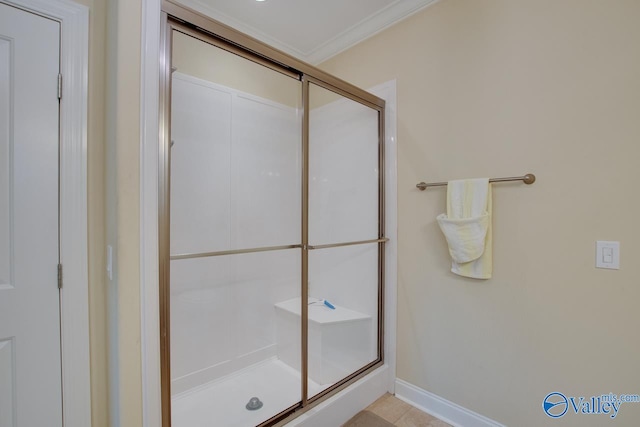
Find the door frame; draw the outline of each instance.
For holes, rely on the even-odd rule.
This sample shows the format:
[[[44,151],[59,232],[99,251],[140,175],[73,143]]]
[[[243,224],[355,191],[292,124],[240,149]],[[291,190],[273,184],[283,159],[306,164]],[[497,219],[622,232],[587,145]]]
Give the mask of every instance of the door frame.
[[[159,94],[161,65],[160,61],[161,41],[165,39],[161,35],[161,2],[157,0],[142,0],[141,62],[140,113],[141,121],[140,168],[140,290],[141,360],[142,382],[142,427],[156,427],[161,425],[162,414],[160,376],[160,354],[158,350],[160,345],[159,308],[159,224],[158,220],[159,210],[159,146],[160,130],[165,125],[160,122],[160,101]]]
[[[63,286],[60,292],[60,303],[63,413],[64,427],[85,427],[91,425],[91,397],[90,374],[88,284],[87,177],[87,113],[88,91],[88,46],[89,12],[87,7],[70,0],[0,0],[4,3],[56,20],[61,24],[60,53],[60,72],[63,76],[62,95],[59,112],[60,128],[59,144],[60,160],[59,176],[60,242],[60,261],[63,266]]]

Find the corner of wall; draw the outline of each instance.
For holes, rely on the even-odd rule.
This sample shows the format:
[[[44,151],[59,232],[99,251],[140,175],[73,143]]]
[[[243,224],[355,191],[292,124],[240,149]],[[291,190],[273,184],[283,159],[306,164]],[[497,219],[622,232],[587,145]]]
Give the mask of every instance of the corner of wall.
[[[139,178],[140,172],[139,155],[140,129],[141,125],[139,103],[140,85],[141,37],[142,25],[140,0],[116,0],[107,3],[107,21],[106,54],[107,69],[106,86],[106,146],[105,151],[106,171],[105,200],[106,244],[113,247],[113,280],[107,283],[107,308],[109,376],[109,411],[111,425],[142,426],[141,354],[140,341],[140,303]]]

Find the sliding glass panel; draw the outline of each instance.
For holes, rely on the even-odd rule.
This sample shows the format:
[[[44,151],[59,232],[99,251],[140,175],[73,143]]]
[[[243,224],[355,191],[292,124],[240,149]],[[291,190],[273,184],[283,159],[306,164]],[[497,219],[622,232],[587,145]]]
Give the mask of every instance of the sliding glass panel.
[[[314,245],[378,239],[379,140],[378,111],[311,83],[309,90],[310,109],[309,118],[309,244]]]
[[[305,112],[310,127],[304,130],[301,106],[303,84],[295,73],[227,43],[196,32],[189,27],[174,22],[171,32],[171,147],[168,153],[170,218],[169,255],[163,243],[163,261],[168,258],[170,277],[163,282],[163,320],[170,330],[163,329],[163,343],[170,342],[170,358],[163,353],[163,402],[171,401],[171,427],[274,425],[335,384],[380,360],[381,243],[368,243],[381,237],[379,111],[310,82],[315,77],[305,76],[309,107]],[[310,148],[303,155],[303,132]],[[164,303],[168,291],[169,311]]]
[[[378,313],[378,244],[359,245],[313,250],[309,252],[309,282],[308,329],[309,367],[308,396],[312,396],[377,359]]]
[[[283,309],[296,300],[301,307],[301,249],[281,249],[288,246],[301,246],[301,81],[179,31],[174,29],[172,36],[171,141],[170,305],[172,427],[217,426],[256,426],[301,402],[301,317]]]
[[[300,301],[300,249],[286,250],[179,260],[171,260],[171,349],[172,427],[190,427],[202,425],[227,426],[255,426],[299,402],[301,398],[300,379],[300,317],[282,309],[291,301]],[[256,396],[263,405],[252,410],[246,406]]]
[[[171,255],[300,244],[301,174],[301,125],[300,112],[301,84],[298,80],[175,30],[173,36],[172,112],[171,129]]]

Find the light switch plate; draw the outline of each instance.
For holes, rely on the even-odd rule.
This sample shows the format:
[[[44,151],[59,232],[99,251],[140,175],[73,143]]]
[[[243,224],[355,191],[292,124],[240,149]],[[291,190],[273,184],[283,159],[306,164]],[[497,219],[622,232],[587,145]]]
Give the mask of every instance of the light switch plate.
[[[616,241],[596,241],[596,268],[611,269],[620,269],[620,243]]]
[[[106,266],[107,276],[110,281],[113,280],[113,249],[111,245],[107,245],[106,256],[107,254]]]

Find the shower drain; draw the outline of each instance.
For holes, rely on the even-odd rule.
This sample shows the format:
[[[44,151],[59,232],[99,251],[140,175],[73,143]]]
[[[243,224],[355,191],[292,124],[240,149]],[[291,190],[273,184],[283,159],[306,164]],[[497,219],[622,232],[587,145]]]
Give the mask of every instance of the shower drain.
[[[257,397],[252,397],[249,401],[245,406],[247,410],[256,410],[260,409],[263,405],[263,402]]]

